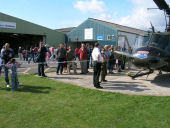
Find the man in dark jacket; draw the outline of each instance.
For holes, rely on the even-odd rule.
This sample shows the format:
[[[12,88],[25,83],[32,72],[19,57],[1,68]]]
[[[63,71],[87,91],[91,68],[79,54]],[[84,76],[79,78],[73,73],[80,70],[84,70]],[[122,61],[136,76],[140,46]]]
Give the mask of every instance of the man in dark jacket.
[[[38,51],[40,55],[38,62],[39,63],[38,66],[38,75],[42,77],[47,77],[44,72],[45,59],[46,57],[47,48],[45,47],[43,42],[40,42]]]
[[[67,72],[70,74],[71,65],[73,69],[75,74],[77,73],[76,70],[76,66],[74,61],[75,59],[74,52],[70,46],[69,46],[66,54],[67,62]]]
[[[9,87],[9,83],[8,72],[8,68],[4,65],[6,64],[14,57],[14,53],[12,49],[10,49],[10,47],[9,43],[6,43],[5,45],[5,49],[2,53],[2,62],[4,70],[6,84],[8,88]]]
[[[59,74],[59,70],[60,70],[60,74],[62,74],[63,70],[63,67],[64,61],[66,58],[66,48],[65,50],[64,45],[65,44],[61,43],[59,49],[57,51],[57,56],[58,64],[56,74],[58,75]]]

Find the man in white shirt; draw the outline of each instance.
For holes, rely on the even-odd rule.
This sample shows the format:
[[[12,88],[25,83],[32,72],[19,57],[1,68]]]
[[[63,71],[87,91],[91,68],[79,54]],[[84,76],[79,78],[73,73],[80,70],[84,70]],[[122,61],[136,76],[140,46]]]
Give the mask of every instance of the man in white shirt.
[[[97,42],[96,41],[95,46],[92,52],[92,56],[94,64],[94,68],[93,81],[94,87],[102,89],[100,88],[104,88],[100,86],[99,79],[100,74],[101,70],[101,66],[102,58],[99,47],[100,47],[99,43]]]

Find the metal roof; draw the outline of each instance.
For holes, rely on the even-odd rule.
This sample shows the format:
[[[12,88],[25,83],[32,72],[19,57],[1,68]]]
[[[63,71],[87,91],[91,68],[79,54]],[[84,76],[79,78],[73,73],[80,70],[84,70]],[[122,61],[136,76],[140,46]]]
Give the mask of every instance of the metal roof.
[[[142,35],[147,34],[147,31],[142,30],[134,28],[121,25],[109,22],[97,19],[92,18],[88,18],[99,22],[100,22],[114,28],[118,30],[118,31],[131,33],[136,34]]]
[[[77,27],[68,27],[70,28],[66,28],[56,29],[56,31],[61,32],[65,34],[66,34],[71,31],[75,28]]]

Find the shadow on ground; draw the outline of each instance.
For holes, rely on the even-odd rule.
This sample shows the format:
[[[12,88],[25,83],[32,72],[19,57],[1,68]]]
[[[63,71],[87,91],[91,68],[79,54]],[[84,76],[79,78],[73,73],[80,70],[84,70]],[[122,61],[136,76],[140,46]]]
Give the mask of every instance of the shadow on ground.
[[[41,93],[48,94],[50,90],[54,90],[54,89],[50,87],[46,87],[34,86],[29,85],[25,85],[17,90],[20,92],[26,92],[37,93]]]
[[[151,90],[147,88],[146,87],[148,86],[141,85],[140,82],[130,82],[116,81],[112,81],[110,82],[102,83],[102,87],[103,85],[104,89],[113,90],[126,90],[136,92],[140,92],[148,90]]]
[[[81,79],[83,78],[71,77],[67,77],[61,76],[63,77],[47,77],[51,79],[61,80],[65,79],[72,80]]]
[[[164,75],[159,75],[154,78],[151,82],[152,83],[156,84],[157,86],[161,86],[170,88],[170,74],[162,74]]]

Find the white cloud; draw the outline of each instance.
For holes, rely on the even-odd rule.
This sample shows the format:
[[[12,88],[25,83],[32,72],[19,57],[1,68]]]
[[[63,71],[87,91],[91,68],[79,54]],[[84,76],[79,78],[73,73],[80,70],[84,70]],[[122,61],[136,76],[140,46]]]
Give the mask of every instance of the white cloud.
[[[107,9],[103,1],[95,0],[90,0],[82,1],[84,0],[79,0],[74,4],[74,8],[78,9],[79,10],[84,13],[90,12],[93,13],[100,13],[98,12],[103,13],[107,11]]]
[[[150,28],[151,28],[150,21],[154,25],[156,30],[160,31],[164,31],[165,27],[165,19],[163,11],[162,11],[158,9],[151,10],[147,10],[147,8],[158,8],[154,2],[152,1],[154,0],[129,0],[133,5],[133,7],[130,14],[124,17],[116,18],[114,17],[118,17],[119,14],[118,9],[116,13],[112,15],[110,14],[108,14],[108,9],[103,1],[101,0],[78,0],[74,5],[74,7],[84,13],[90,12],[93,13],[94,18],[95,18],[123,25],[140,29],[147,30]],[[170,0],[166,0],[167,3],[170,4]],[[122,9],[125,10],[126,12],[126,9]]]
[[[129,0],[133,3],[134,7],[132,10],[130,15],[123,17],[115,19],[116,18],[112,18],[112,16],[108,14],[104,13],[102,15],[95,17],[97,18],[108,21],[123,25],[128,26],[145,30],[148,30],[150,27],[151,29],[150,20],[154,26],[155,26],[156,30],[160,31],[164,31],[165,27],[165,19],[163,11],[157,10],[147,10],[147,8],[158,8],[152,0]]]

